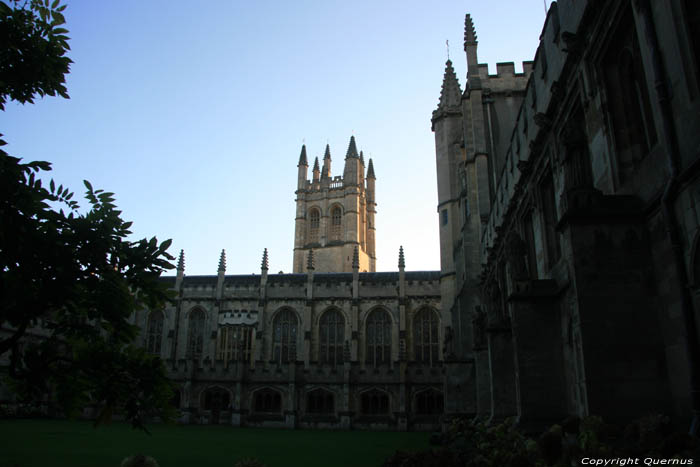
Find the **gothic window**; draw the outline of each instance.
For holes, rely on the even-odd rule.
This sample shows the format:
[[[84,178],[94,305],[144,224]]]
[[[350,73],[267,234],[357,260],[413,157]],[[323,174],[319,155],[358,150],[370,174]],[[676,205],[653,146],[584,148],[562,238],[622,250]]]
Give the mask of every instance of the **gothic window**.
[[[281,396],[279,392],[269,389],[262,389],[254,392],[254,401],[253,403],[254,411],[260,413],[273,413],[280,414],[282,406]]]
[[[555,195],[552,174],[548,173],[546,177],[544,178],[540,187],[540,193],[542,205],[542,211],[544,236],[546,251],[546,261],[549,269],[559,260],[561,253],[559,234],[556,230],[557,218]]]
[[[332,209],[331,214],[331,229],[330,236],[331,240],[335,240],[336,241],[341,240],[342,215],[341,208],[336,206]]]
[[[431,365],[438,361],[438,339],[439,319],[436,313],[432,309],[425,308],[418,312],[413,320],[414,355],[415,361]]]
[[[221,388],[209,388],[204,393],[203,408],[206,410],[225,410],[229,408],[230,402],[230,397],[229,392]]]
[[[284,309],[277,314],[274,320],[273,327],[273,358],[276,363],[284,363],[291,362],[296,360],[297,319],[291,309]]]
[[[163,322],[164,320],[162,311],[153,311],[149,314],[147,327],[146,346],[146,351],[154,355],[160,355],[162,342]]]
[[[622,184],[631,177],[641,159],[645,157],[657,139],[643,64],[631,9],[628,7],[617,28],[603,59],[604,77],[617,158],[618,178]]]
[[[230,361],[250,362],[252,353],[252,336],[253,328],[249,326],[242,326],[224,326],[219,329],[217,344],[217,359],[224,361],[227,366]]]
[[[181,406],[181,393],[179,389],[175,389],[173,393],[173,395],[170,401],[170,406],[178,410]]]
[[[337,310],[329,310],[321,316],[319,327],[319,359],[321,363],[327,363],[334,365],[343,363],[343,355],[344,333],[345,323],[342,314]]]
[[[534,232],[533,228],[532,211],[530,211],[523,220],[523,234],[527,247],[527,256],[528,274],[531,279],[538,279],[536,251]]]
[[[689,32],[688,36],[695,56],[695,62],[696,78],[700,80],[700,3],[696,0],[685,0],[684,4],[685,10],[685,15]]]
[[[188,327],[187,355],[191,358],[199,358],[202,356],[204,339],[204,331],[205,315],[203,310],[199,309],[195,309],[190,313]]]
[[[314,414],[333,414],[335,410],[334,399],[334,395],[332,392],[320,389],[319,389],[308,392],[307,397],[306,412]]]
[[[415,397],[415,413],[423,415],[438,415],[443,413],[444,405],[444,398],[442,393],[433,389],[419,392]]]
[[[319,241],[320,216],[320,211],[315,208],[310,211],[309,218],[309,243],[318,243]]]
[[[380,309],[376,309],[370,313],[367,319],[366,326],[366,363],[372,366],[377,366],[390,363],[391,354],[391,321],[387,312]]]
[[[362,393],[361,398],[361,413],[368,415],[384,415],[389,413],[389,398],[387,394],[378,390],[373,390]]]

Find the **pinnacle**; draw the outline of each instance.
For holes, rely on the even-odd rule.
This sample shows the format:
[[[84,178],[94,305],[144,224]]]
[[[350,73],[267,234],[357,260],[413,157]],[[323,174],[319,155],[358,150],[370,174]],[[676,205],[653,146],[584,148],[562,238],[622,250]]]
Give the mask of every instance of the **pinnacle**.
[[[265,248],[263,254],[261,265],[261,270],[267,271],[268,269],[268,253],[267,248]]]
[[[312,248],[309,252],[307,259],[307,270],[311,271],[314,270],[314,262],[313,255],[313,251]]]
[[[184,271],[185,267],[185,262],[184,251],[185,250],[181,249],[178,260],[177,267],[177,271]]]
[[[445,109],[449,107],[455,107],[460,105],[462,92],[454,70],[452,66],[452,62],[448,58],[446,65],[444,76],[438,107],[438,109]]]
[[[352,135],[349,144],[348,149],[346,155],[346,159],[351,157],[355,157],[355,158],[359,157],[355,141],[354,135]]]
[[[325,150],[323,160],[324,158],[324,162],[326,159],[330,160],[331,158],[330,150],[329,145],[330,144],[327,144]]]
[[[353,270],[358,269],[359,269],[359,250],[358,246],[355,246],[354,249],[353,255],[352,266]]]
[[[364,166],[365,163],[364,158],[363,151],[360,151],[360,160],[363,166]]]
[[[319,165],[319,161],[317,156],[315,159],[315,160],[313,168],[313,171],[318,171],[320,170]]]
[[[465,18],[465,24],[464,45],[464,49],[466,52],[467,46],[476,46],[478,43],[474,25],[472,20],[470,14],[467,14]]]
[[[225,272],[226,268],[226,260],[225,251],[226,250],[222,249],[219,262],[218,268],[218,272]]]
[[[405,261],[403,248],[404,247],[400,246],[399,255],[399,261],[398,266],[400,270],[406,269],[405,268]]]
[[[305,143],[302,147],[300,156],[298,166],[306,166],[308,167],[306,148]]]
[[[370,179],[376,179],[374,171],[373,162],[371,158],[370,157],[369,162],[366,178]]]

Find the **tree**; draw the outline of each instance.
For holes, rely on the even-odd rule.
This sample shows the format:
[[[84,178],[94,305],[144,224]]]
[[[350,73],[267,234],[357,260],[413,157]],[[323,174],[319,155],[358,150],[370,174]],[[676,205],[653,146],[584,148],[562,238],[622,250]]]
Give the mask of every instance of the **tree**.
[[[147,415],[156,414],[167,419],[170,414],[169,402],[171,391],[162,360],[133,345],[139,329],[128,321],[137,310],[162,308],[170,297],[166,286],[159,279],[161,273],[172,268],[173,257],[167,253],[171,240],[160,243],[156,238],[129,241],[131,223],[123,220],[114,203],[114,193],[96,190],[85,180],[88,209],[83,212],[69,189],[50,181],[47,188],[39,177],[52,168],[48,162],[23,163],[0,149],[0,356],[9,355],[8,377],[12,386],[25,401],[48,400],[66,414],[72,414],[87,404],[101,406],[98,422],[109,420],[114,410],[121,410],[134,426],[142,428]],[[30,104],[36,95],[67,95],[64,84],[70,61],[64,54],[68,48],[61,12],[66,6],[37,0],[12,7],[0,1],[0,38],[8,40],[11,51],[0,50],[0,108],[8,99]]]

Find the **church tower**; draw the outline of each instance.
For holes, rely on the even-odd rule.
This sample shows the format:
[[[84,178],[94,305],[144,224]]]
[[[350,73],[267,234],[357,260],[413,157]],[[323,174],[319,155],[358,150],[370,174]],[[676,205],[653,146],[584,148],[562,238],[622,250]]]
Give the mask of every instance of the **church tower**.
[[[352,272],[353,254],[357,246],[359,253],[359,272],[374,272],[376,268],[375,239],[375,177],[372,159],[369,160],[366,176],[364,156],[362,152],[358,152],[354,136],[352,136],[346,153],[343,176],[331,176],[331,150],[326,144],[322,168],[319,167],[319,159],[315,159],[311,180],[307,179],[309,165],[305,146],[303,144],[298,164],[298,177],[296,195],[296,212],[293,269],[294,273],[305,273],[309,251],[313,250],[315,272]]]

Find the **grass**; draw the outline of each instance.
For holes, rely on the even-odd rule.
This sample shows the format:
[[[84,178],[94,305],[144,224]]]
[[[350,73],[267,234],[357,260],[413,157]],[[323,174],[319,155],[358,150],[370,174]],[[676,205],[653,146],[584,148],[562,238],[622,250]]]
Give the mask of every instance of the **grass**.
[[[155,458],[161,467],[231,467],[242,457],[257,457],[269,467],[296,466],[311,467],[318,466],[349,467],[380,466],[384,460],[397,450],[418,450],[428,448],[429,433],[350,431],[286,430],[187,425],[151,425],[151,435],[133,429],[128,425],[119,423],[93,428],[91,422],[56,420],[0,420],[0,467],[45,467],[49,466],[92,467],[118,467],[123,458],[138,453],[146,454]]]

